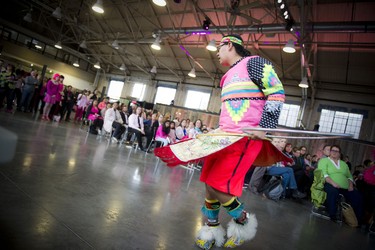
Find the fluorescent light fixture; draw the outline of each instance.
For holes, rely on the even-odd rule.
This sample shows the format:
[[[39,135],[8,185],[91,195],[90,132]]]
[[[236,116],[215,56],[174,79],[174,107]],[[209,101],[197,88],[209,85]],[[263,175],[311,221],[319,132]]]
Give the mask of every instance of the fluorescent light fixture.
[[[280,8],[283,9],[285,8],[285,4],[284,3],[280,5]]]
[[[92,7],[93,10],[98,13],[103,14],[104,12],[103,5],[103,1],[101,0],[97,0],[97,1]]]
[[[309,87],[307,77],[303,77],[302,81],[300,82],[298,86],[302,88],[308,88]]]
[[[285,19],[288,19],[289,17],[289,15],[284,16]]]
[[[52,16],[54,16],[57,20],[61,20],[62,16],[61,9],[62,8],[58,7],[53,11]]]
[[[79,46],[82,48],[87,49],[86,41],[84,39]]]
[[[193,78],[197,77],[196,76],[195,68],[192,68],[190,72],[189,71],[188,76],[192,77]]]
[[[54,46],[58,49],[62,49],[62,46],[61,41],[58,41]]]
[[[295,53],[296,51],[294,43],[295,42],[291,39],[290,38],[285,46],[284,45],[283,51],[287,53]]]
[[[156,74],[157,74],[157,70],[156,66],[153,66],[151,70],[150,71],[151,73]]]
[[[166,6],[166,1],[164,0],[153,0],[153,3],[157,5],[162,7]]]
[[[217,51],[216,43],[215,39],[212,39],[206,47],[207,50],[212,51]]]
[[[79,64],[79,60],[76,60],[73,64],[74,67],[79,67],[80,65]]]
[[[120,48],[118,42],[117,38],[116,40],[113,41],[112,46],[113,48],[118,49]]]
[[[42,49],[42,46],[38,45],[40,44],[35,44],[35,48],[40,49]]]
[[[98,62],[94,64],[94,68],[99,69],[101,68],[99,60]]]
[[[126,69],[126,67],[124,63],[119,67],[120,70],[125,71]]]
[[[23,20],[30,23],[32,22],[32,19],[31,12],[29,12],[24,16]]]
[[[278,3],[281,3],[283,1],[281,0],[277,0]]]
[[[160,43],[160,37],[158,36],[155,40],[153,44],[151,46],[152,49],[157,50],[161,50]]]
[[[283,14],[284,16],[288,15],[288,11],[285,11]]]

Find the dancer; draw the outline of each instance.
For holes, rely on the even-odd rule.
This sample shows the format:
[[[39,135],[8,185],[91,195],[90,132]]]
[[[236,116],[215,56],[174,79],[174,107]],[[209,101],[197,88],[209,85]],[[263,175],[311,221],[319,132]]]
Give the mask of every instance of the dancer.
[[[221,65],[230,67],[229,71],[221,79],[222,92],[221,96],[222,104],[219,125],[219,129],[206,134],[197,135],[197,138],[154,150],[155,154],[172,166],[195,159],[205,157],[200,180],[205,183],[206,189],[205,202],[201,211],[207,219],[206,223],[199,231],[195,242],[197,246],[203,249],[210,249],[213,245],[231,248],[238,246],[253,238],[256,234],[257,222],[255,215],[245,211],[244,204],[237,198],[241,195],[245,176],[251,165],[264,166],[271,165],[279,161],[291,161],[267,140],[263,140],[266,133],[259,131],[255,131],[250,135],[244,134],[242,128],[251,127],[276,128],[279,116],[285,97],[283,87],[270,61],[257,56],[250,56],[250,52],[243,47],[243,39],[238,35],[228,35],[223,37],[218,48],[217,56]],[[230,221],[226,233],[220,224],[219,211],[222,206],[233,219]]]

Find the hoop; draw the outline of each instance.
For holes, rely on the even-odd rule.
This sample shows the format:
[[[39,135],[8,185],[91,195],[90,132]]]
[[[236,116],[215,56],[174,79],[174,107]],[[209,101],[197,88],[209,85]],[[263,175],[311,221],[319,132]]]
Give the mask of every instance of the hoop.
[[[352,134],[334,133],[321,132],[313,131],[300,130],[286,129],[273,129],[269,128],[251,127],[246,127],[242,129],[242,131],[247,134],[251,134],[251,131],[261,131],[271,133],[278,133],[295,134],[312,135],[310,136],[296,136],[282,135],[278,135],[266,134],[266,137],[273,138],[297,139],[305,139],[316,140],[329,139],[333,139],[352,138],[353,136]]]

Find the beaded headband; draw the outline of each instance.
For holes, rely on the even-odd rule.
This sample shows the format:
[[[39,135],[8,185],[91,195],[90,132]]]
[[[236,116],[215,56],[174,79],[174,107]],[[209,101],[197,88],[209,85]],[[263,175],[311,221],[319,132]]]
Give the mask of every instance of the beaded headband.
[[[243,46],[243,42],[238,38],[233,36],[226,36],[225,38],[224,36],[220,42],[220,45],[231,42],[234,43],[238,44],[242,46]]]

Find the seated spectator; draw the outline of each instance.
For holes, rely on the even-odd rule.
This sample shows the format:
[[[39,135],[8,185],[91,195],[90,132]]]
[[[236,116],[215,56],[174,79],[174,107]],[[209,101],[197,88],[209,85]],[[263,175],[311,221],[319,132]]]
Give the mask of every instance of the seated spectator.
[[[162,115],[159,116],[159,120],[157,120],[157,115],[155,112],[151,117],[151,121],[150,125],[145,132],[146,132],[146,136],[147,140],[146,148],[148,148],[150,145],[155,136],[155,134],[159,126],[159,122],[162,121],[163,117]]]
[[[369,160],[369,163],[365,161],[364,165],[367,166],[363,173],[365,185],[364,186],[364,222],[370,233],[371,233],[375,234],[375,164]]]
[[[142,143],[142,136],[144,136],[145,135],[143,119],[142,114],[142,109],[141,107],[137,107],[135,110],[135,112],[130,115],[129,118],[129,123],[128,128],[129,132],[134,133],[136,136],[138,142],[138,146],[140,150],[145,151],[145,150]]]
[[[126,128],[128,125],[128,110],[127,106],[123,105],[120,113],[123,123],[123,124]]]
[[[105,131],[111,133],[113,128],[116,129],[114,130],[112,140],[117,143],[119,139],[120,141],[121,135],[125,132],[125,128],[123,125],[123,121],[121,117],[120,113],[117,108],[118,108],[118,103],[116,102],[112,104],[112,108],[108,109],[104,118],[104,126],[103,126]]]
[[[105,109],[107,106],[108,102],[108,98],[106,97],[104,97],[102,101],[98,104],[98,108],[101,110]]]
[[[93,134],[98,134],[99,131],[101,134],[101,131],[103,127],[103,119],[100,115],[99,109],[97,105],[98,105],[98,101],[96,100],[94,100],[92,104],[92,105],[89,106],[87,110],[87,118],[88,120],[93,122],[93,123],[90,127],[90,128],[89,132]]]
[[[282,176],[282,185],[284,189],[284,196],[286,195],[287,189],[291,190],[292,194],[293,197],[299,199],[306,197],[306,194],[303,193],[299,191],[297,185],[293,169],[292,168],[287,166],[284,162],[280,162],[268,168],[267,169],[267,173],[272,176]],[[279,139],[279,140],[276,138],[272,140],[272,142],[281,152],[285,146],[286,140],[284,139]]]
[[[177,141],[178,141],[188,138],[188,134],[186,128],[186,126],[187,124],[185,119],[183,119],[180,124],[176,129],[176,137]]]
[[[189,138],[196,138],[197,133],[198,134],[200,134],[203,132],[201,131],[202,121],[199,119],[197,119],[193,125],[195,126],[192,129],[190,124],[189,126]]]
[[[99,109],[101,110],[100,113],[104,120],[105,117],[105,114],[108,109],[111,109],[112,105],[111,103],[107,103],[105,107],[103,109]]]
[[[161,125],[163,126],[159,126],[156,132],[155,136],[155,140],[158,141],[162,142],[164,144],[161,146],[167,146],[169,144],[168,135],[170,131],[170,122],[171,121],[167,120]]]
[[[175,143],[177,142],[176,133],[175,127],[175,123],[176,122],[172,121],[170,123],[170,131],[168,135],[168,138],[171,144]]]
[[[283,151],[284,154],[291,158],[293,157],[292,150],[293,148],[291,143],[287,143],[284,148]],[[290,165],[292,165],[291,163]]]
[[[357,218],[359,225],[362,221],[363,210],[362,212],[362,196],[358,191],[354,189],[354,181],[352,176],[347,165],[344,161],[340,160],[340,154],[341,150],[339,146],[334,145],[330,147],[330,155],[327,157],[319,160],[318,167],[322,172],[325,179],[324,190],[327,194],[326,202],[326,206],[330,217],[332,221],[336,221],[339,219],[336,217],[337,207],[337,201],[339,197],[339,193],[343,195],[348,203],[350,203],[353,208]]]

